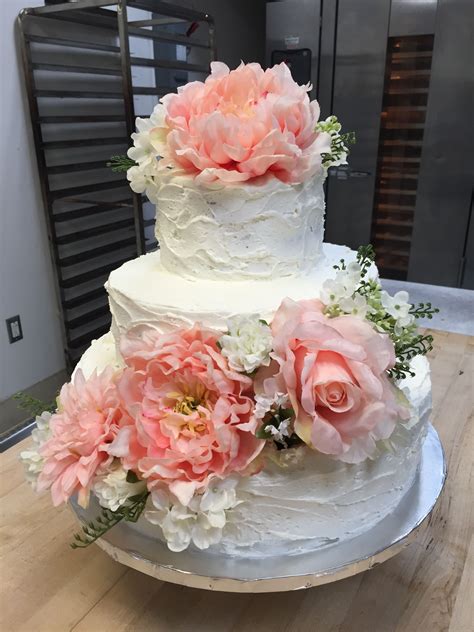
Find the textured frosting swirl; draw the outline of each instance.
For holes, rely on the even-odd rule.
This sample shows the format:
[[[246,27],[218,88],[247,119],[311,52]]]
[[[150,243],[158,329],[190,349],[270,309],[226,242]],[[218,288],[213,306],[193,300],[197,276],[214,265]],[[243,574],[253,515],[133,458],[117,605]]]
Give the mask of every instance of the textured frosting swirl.
[[[112,316],[112,331],[116,337],[136,325],[146,324],[166,333],[177,327],[191,327],[197,322],[206,327],[225,331],[227,327],[227,319],[236,315],[259,314],[261,318],[270,321],[283,298],[288,297],[297,300],[317,297],[325,280],[335,274],[333,267],[343,257],[347,262],[355,258],[355,252],[344,246],[324,244],[319,262],[310,273],[295,277],[284,277],[276,279],[241,280],[230,283],[224,280],[197,280],[181,277],[166,270],[162,263],[162,253],[157,251],[128,262],[112,272],[106,285]]]
[[[234,186],[216,184],[209,187],[201,187],[185,176],[172,176],[160,186],[155,199],[157,205],[156,234],[161,250],[161,262],[165,269],[178,275],[190,278],[238,280],[253,278],[277,278],[297,275],[313,269],[321,254],[324,224],[324,175],[322,174],[302,184],[286,184],[276,179],[270,179],[260,184],[241,184]]]

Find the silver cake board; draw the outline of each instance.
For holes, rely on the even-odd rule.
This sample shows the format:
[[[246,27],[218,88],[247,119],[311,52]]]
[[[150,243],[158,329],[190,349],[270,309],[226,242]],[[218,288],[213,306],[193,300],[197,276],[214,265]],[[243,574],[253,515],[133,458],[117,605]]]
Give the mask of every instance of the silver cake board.
[[[370,569],[394,556],[414,540],[418,530],[433,509],[443,487],[446,475],[446,466],[443,450],[436,430],[430,424],[422,449],[420,466],[412,486],[392,513],[367,532],[350,540],[305,554],[251,559],[228,557],[205,551],[188,550],[174,554],[160,541],[142,535],[133,530],[124,522],[118,524],[97,541],[98,545],[116,561],[160,580],[196,588],[219,591],[246,593],[274,592],[304,589],[339,580]],[[80,520],[89,522],[97,516],[97,507],[84,510],[72,502],[72,508]]]

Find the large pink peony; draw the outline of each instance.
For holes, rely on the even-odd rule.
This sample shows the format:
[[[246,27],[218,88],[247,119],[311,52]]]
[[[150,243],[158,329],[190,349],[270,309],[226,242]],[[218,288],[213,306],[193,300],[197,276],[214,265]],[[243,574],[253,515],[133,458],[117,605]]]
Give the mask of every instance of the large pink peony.
[[[90,486],[95,474],[105,470],[113,458],[108,454],[108,448],[114,439],[121,424],[130,422],[120,407],[114,380],[114,373],[112,369],[107,369],[100,374],[94,373],[87,381],[80,369],[75,373],[74,381],[63,386],[60,393],[58,410],[50,419],[51,438],[42,446],[40,452],[45,460],[43,469],[38,480],[38,492],[50,488],[54,506],[66,501],[77,492],[80,505],[86,506],[88,502]]]
[[[229,183],[246,181],[270,173],[284,182],[300,183],[321,169],[321,154],[330,150],[330,138],[328,134],[315,132],[320,112],[318,102],[309,102],[308,86],[300,86],[295,83],[287,66],[283,63],[264,71],[258,63],[242,64],[232,72],[224,63],[212,62],[211,75],[203,82],[196,81],[179,88],[177,94],[169,94],[161,99],[162,104],[155,109],[154,118],[161,123],[150,132],[151,143],[163,158],[161,166],[180,167],[196,177],[196,181],[209,183],[218,180]]]
[[[245,471],[263,448],[264,442],[255,437],[256,422],[253,418],[252,381],[247,377],[230,370],[217,345],[218,334],[195,328],[163,335],[150,328],[140,328],[127,334],[122,340],[121,351],[127,366],[117,386],[130,415],[134,418],[134,425],[120,431],[112,449],[114,454],[123,458],[125,466],[138,472],[148,481],[149,490],[164,482],[183,504],[187,504],[196,490],[204,489],[213,476],[224,477],[232,473]]]
[[[397,402],[398,392],[388,379],[386,372],[395,363],[394,346],[387,335],[377,333],[367,321],[355,316],[345,315],[330,319],[323,314],[323,306],[318,300],[294,301],[285,299],[276,313],[272,325],[274,337],[274,356],[279,368],[277,374],[263,382],[268,393],[279,391],[288,392],[295,414],[295,431],[304,442],[321,452],[351,463],[360,462],[374,453],[377,440],[388,438],[394,430],[397,420],[408,411]]]

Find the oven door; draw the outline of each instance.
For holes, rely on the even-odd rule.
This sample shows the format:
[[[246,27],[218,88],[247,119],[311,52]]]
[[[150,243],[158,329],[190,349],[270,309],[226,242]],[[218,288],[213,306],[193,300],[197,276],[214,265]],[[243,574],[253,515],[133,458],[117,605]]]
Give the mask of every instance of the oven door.
[[[332,112],[338,116],[346,130],[356,131],[357,142],[351,151],[349,168],[337,168],[330,172],[327,188],[326,240],[351,246],[372,242],[377,250],[377,261],[382,276],[452,286],[469,286],[472,275],[466,273],[472,266],[472,240],[468,240],[472,191],[472,173],[467,152],[472,145],[472,69],[468,66],[472,56],[472,32],[474,28],[474,3],[463,0],[426,0],[422,2],[402,0],[340,0],[336,3],[323,2],[318,96],[325,117]]]

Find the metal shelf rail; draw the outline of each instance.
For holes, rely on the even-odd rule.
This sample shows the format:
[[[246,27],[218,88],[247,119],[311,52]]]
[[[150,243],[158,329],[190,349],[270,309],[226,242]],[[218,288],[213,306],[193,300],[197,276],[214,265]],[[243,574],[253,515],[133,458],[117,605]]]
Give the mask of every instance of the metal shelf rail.
[[[192,79],[208,74],[209,62],[216,58],[213,19],[209,15],[156,0],[79,0],[20,11],[17,22],[18,35],[37,164],[56,284],[67,367],[71,371],[90,341],[109,330],[110,319],[104,283],[109,273],[127,260],[157,247],[153,232],[155,210],[145,198],[130,191],[124,174],[113,173],[105,166],[110,156],[125,153],[135,126],[135,116],[149,116],[158,98]]]

